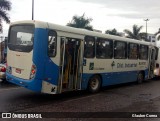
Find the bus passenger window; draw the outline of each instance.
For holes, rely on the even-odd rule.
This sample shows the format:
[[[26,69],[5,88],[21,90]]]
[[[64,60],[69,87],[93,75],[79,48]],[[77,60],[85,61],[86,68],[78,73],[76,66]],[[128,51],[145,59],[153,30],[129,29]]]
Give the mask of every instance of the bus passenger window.
[[[48,39],[48,53],[49,57],[55,57],[56,55],[56,33],[54,31],[50,30],[49,32]]]
[[[127,54],[126,52],[127,44],[126,42],[115,41],[114,46],[114,58],[117,59],[125,59]]]
[[[139,54],[139,59],[143,60],[147,60],[148,58],[148,46],[144,45],[140,45]]]
[[[131,59],[138,59],[138,44],[130,43],[129,42],[128,51],[128,58]]]
[[[98,58],[111,59],[113,54],[113,41],[111,40],[99,38],[97,39],[96,48],[96,57]]]
[[[84,52],[84,57],[87,58],[94,58],[95,56],[95,39],[96,38],[87,36],[85,39]]]

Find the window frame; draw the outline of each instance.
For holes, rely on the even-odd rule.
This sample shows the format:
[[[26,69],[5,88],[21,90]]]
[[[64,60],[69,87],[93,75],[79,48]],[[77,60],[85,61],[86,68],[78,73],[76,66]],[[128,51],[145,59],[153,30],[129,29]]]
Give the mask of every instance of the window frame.
[[[147,45],[141,44],[139,46],[139,60],[148,60],[149,56],[149,47]],[[147,48],[147,58],[145,59],[140,58],[140,56],[141,50],[140,52],[141,46],[146,46]]]
[[[114,49],[113,47],[114,54],[113,52],[114,56],[114,59],[127,59],[128,53],[127,55],[128,50],[127,52],[128,45],[127,42],[116,40],[115,39],[113,45]],[[125,43],[125,57],[123,58],[115,58],[115,54],[116,56],[115,51],[115,46],[117,42]]]
[[[128,54],[127,56],[129,60],[138,60],[139,58],[139,50],[140,48],[138,43],[134,43],[130,42],[128,44],[128,52],[127,50]],[[130,50],[130,44],[134,44],[137,45],[137,58],[130,58],[129,56],[131,51]]]
[[[34,45],[35,31],[35,25],[33,24],[17,24],[10,26],[8,35],[7,46],[10,50],[21,52],[30,53],[33,49]],[[30,46],[19,45],[15,45],[11,43],[10,44],[11,34],[11,29],[14,27],[21,27],[22,26],[28,26],[33,27],[33,36],[34,34],[33,40],[33,44]]]
[[[48,34],[47,40],[48,38],[47,47],[47,53],[48,57],[56,57],[57,53],[57,32],[55,30],[49,29]],[[53,32],[55,35],[55,44],[56,42],[55,47],[56,45],[55,50],[55,54],[51,56],[50,54],[49,56],[49,38],[50,34],[49,36],[50,32]]]
[[[99,59],[112,59],[113,57],[113,47],[114,43],[112,39],[104,38],[99,38],[101,37],[97,38],[96,43],[96,58]],[[110,45],[112,54],[111,53],[111,57],[107,58],[107,57],[102,58],[104,57],[98,57],[97,54],[97,50],[98,52],[97,48],[97,44],[100,40],[104,40],[112,43],[112,45]],[[106,52],[105,51],[105,53],[106,53]]]
[[[85,36],[84,41],[84,50],[83,57],[88,59],[92,59],[95,58],[96,54],[96,41],[95,37],[91,36]],[[85,43],[87,39],[88,38],[93,38],[94,40],[94,44],[93,48],[94,46],[93,51],[93,56],[92,57],[88,57],[84,54],[86,54],[85,51]]]

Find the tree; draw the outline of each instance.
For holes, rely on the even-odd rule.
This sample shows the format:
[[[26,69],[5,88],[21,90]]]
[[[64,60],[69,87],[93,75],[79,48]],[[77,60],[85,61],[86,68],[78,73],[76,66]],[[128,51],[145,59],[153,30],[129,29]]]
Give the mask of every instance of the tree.
[[[11,10],[11,2],[7,0],[0,0],[0,32],[2,33],[3,32],[3,28],[2,21],[3,19],[6,23],[10,23],[10,19],[7,12]]]
[[[73,16],[73,17],[71,21],[72,22],[67,23],[67,26],[69,26],[77,28],[82,28],[90,30],[93,30],[93,28],[90,24],[90,22],[94,19],[90,18],[86,18],[84,13],[82,16],[75,16],[77,15]]]
[[[140,40],[141,38],[141,36],[140,32],[143,27],[143,26],[138,27],[137,25],[133,25],[133,30],[131,31],[127,29],[124,30],[124,31],[127,35],[128,38],[136,39]]]
[[[145,37],[147,36],[146,32],[143,32],[139,33],[139,35],[141,40],[149,41],[149,39]]]
[[[111,30],[107,30],[106,29],[105,34],[109,34],[119,36],[121,36],[121,32],[120,34],[115,28]]]

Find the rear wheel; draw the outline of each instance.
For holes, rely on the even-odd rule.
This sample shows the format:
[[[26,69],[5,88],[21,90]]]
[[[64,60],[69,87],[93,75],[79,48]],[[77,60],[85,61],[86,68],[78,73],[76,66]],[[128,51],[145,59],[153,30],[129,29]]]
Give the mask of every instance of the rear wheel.
[[[94,76],[90,78],[92,79],[89,80],[88,87],[89,92],[94,93],[98,92],[100,90],[101,86],[101,78],[97,75]]]
[[[144,74],[141,72],[140,71],[137,77],[137,83],[139,84],[143,82],[144,78]]]

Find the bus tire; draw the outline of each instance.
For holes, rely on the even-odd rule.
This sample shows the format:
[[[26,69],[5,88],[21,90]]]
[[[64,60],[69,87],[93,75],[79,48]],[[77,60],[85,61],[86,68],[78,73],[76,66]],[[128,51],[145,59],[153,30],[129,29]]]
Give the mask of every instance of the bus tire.
[[[101,87],[101,78],[97,75],[95,75],[91,77],[88,84],[88,91],[92,93],[95,93],[99,91]]]
[[[139,72],[137,78],[137,83],[140,84],[143,82],[144,78],[144,74],[141,72]]]

